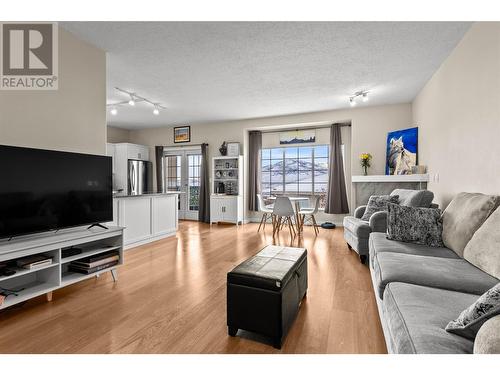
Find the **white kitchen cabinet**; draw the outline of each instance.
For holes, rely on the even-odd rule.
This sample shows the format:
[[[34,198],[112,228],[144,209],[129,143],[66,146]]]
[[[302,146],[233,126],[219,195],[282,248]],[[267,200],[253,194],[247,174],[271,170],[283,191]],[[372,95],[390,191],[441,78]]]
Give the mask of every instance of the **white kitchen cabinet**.
[[[163,194],[150,194],[131,196],[115,197],[113,206],[114,214],[114,223],[119,223],[124,227],[124,245],[126,249],[175,235],[178,225],[178,213],[177,208],[178,194],[172,193],[165,193]]]
[[[128,143],[115,143],[114,146],[114,189],[121,189],[126,192],[128,187],[128,159],[149,161],[149,147],[147,146]]]
[[[111,143],[107,143],[106,146],[106,156],[108,156],[112,157],[112,172],[114,175],[115,171],[115,159],[116,161],[115,152],[115,145]]]
[[[215,194],[211,196],[211,223],[224,222],[228,223],[241,224],[243,221],[243,197],[241,196],[217,195]]]
[[[149,161],[149,147],[140,145],[132,144],[127,144],[127,157],[128,159]]]

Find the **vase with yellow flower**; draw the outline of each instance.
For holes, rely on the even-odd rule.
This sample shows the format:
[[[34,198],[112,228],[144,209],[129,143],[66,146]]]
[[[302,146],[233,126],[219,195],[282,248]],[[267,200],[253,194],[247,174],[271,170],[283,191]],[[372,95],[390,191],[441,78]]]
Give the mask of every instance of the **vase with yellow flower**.
[[[362,153],[360,156],[360,163],[363,169],[365,177],[367,175],[368,175],[367,169],[371,166],[371,163],[372,155],[368,153]]]

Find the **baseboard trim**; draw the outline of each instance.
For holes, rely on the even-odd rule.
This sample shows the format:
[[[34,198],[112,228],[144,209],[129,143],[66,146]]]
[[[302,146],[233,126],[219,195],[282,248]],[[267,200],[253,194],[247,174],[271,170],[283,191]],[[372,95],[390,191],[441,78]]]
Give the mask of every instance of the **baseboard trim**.
[[[172,230],[174,231],[164,232],[161,234],[150,237],[129,243],[125,244],[124,246],[124,250],[130,250],[136,247],[149,243],[156,241],[173,236],[175,236],[177,232],[177,230]]]

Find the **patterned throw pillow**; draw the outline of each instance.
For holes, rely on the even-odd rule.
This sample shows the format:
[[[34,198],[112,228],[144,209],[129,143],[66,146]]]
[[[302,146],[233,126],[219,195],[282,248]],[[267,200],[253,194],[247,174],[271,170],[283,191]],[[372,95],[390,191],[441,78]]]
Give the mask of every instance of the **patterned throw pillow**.
[[[387,211],[387,207],[389,203],[393,203],[397,204],[399,201],[399,195],[379,195],[381,196],[372,195],[369,199],[367,206],[361,220],[368,221],[372,215],[376,212]]]
[[[441,217],[441,210],[436,208],[427,208],[403,206],[390,203],[388,206],[387,229],[387,239],[405,242],[410,242],[435,247],[443,247],[442,236],[443,225]]]
[[[470,339],[474,339],[481,326],[490,318],[496,315],[500,314],[500,283],[499,283],[482,295],[481,295],[477,301],[462,312],[457,319],[450,321],[446,327],[445,330]]]

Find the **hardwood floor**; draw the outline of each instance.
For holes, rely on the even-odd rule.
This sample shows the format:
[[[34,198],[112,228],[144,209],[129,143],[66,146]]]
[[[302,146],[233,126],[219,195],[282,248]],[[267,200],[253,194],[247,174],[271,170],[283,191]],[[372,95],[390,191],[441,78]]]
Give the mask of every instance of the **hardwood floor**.
[[[322,230],[317,238],[310,227],[304,228],[304,239],[292,244],[308,248],[309,289],[298,316],[280,351],[267,344],[267,339],[241,330],[236,338],[227,335],[226,318],[226,273],[241,261],[254,254],[265,245],[273,243],[271,226],[266,226],[266,231],[257,233],[258,224],[249,224],[237,227],[230,225],[209,225],[186,221],[180,223],[177,236],[129,250],[125,255],[125,265],[119,269],[119,280],[114,284],[109,274],[55,291],[51,302],[38,298],[0,312],[0,353],[7,353],[386,353],[384,341],[370,279],[368,268],[360,263],[355,253],[350,251],[343,240],[342,229]],[[288,232],[284,231],[275,243],[290,245]]]

